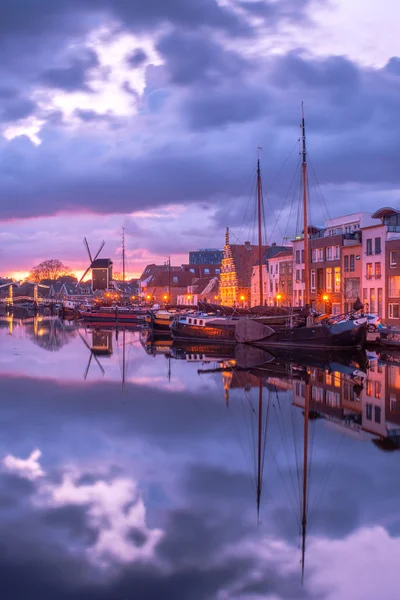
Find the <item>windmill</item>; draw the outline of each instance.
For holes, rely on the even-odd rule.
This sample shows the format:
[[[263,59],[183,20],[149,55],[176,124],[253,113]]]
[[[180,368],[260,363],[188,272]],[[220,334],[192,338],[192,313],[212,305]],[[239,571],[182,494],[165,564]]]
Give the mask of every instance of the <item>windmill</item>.
[[[94,264],[98,257],[105,244],[103,240],[96,255],[95,255],[93,259],[92,256],[86,236],[84,239],[84,244],[86,248],[89,257],[90,263],[88,267],[83,274],[80,279],[77,285],[78,285],[82,282],[89,270],[93,268]],[[93,281],[92,284],[93,286]]]
[[[92,359],[93,357],[97,363],[102,374],[103,376],[105,372],[105,371],[93,350],[89,345],[83,335],[82,335],[79,330],[78,333],[86,347],[89,349],[90,353],[89,360],[86,368],[84,374],[84,379],[86,380],[90,367]]]

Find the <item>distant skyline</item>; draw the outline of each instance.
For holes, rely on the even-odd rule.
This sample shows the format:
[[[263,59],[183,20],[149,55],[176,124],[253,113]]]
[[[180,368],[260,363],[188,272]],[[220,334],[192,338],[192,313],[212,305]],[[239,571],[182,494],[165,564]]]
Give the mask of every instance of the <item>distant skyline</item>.
[[[3,42],[0,71],[0,275],[22,274],[46,258],[58,258],[78,273],[87,268],[87,256],[82,241],[85,235],[93,248],[106,241],[102,256],[111,256],[118,272],[122,226],[125,226],[129,274],[139,274],[147,263],[165,261],[169,254],[174,265],[188,261],[188,251],[206,247],[223,247],[225,227],[230,225],[234,239],[253,241],[249,203],[257,151],[261,145],[268,241],[279,242],[296,233],[296,218],[288,200],[282,209],[296,167],[301,101],[305,102],[308,150],[326,205],[318,203],[319,192],[311,186],[312,220],[319,225],[327,218],[359,210],[372,211],[383,205],[400,206],[398,157],[400,153],[398,24],[400,7],[394,0],[371,4],[358,0],[161,0],[140,3],[121,0],[39,0],[4,0],[0,5],[0,34]],[[285,169],[276,176],[290,153]],[[274,219],[282,213],[279,227]]]

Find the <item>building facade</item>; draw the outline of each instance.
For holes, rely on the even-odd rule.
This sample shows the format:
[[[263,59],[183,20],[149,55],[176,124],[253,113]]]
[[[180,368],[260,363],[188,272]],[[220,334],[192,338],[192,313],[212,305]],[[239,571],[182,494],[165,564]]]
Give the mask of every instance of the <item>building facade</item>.
[[[262,267],[263,291],[263,304],[270,306],[291,306],[293,297],[293,248],[285,246],[279,246],[272,244],[264,254]],[[259,266],[258,262],[252,267],[251,292],[251,306],[260,306],[260,293]]]
[[[207,264],[220,265],[222,261],[223,255],[223,251],[218,249],[199,249],[198,251],[189,251],[189,264],[192,265]]]
[[[249,307],[251,302],[251,289],[253,265],[257,262],[259,251],[258,246],[249,244],[250,242],[240,245],[234,245],[229,243],[229,230],[227,227],[224,251],[224,256],[222,260],[219,287],[219,293],[221,304],[226,306]],[[267,246],[263,246],[262,250],[263,255],[267,249]]]

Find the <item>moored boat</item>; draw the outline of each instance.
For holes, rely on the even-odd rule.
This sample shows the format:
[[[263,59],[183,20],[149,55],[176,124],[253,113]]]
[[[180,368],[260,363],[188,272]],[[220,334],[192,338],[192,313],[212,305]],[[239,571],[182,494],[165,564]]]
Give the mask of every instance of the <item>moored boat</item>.
[[[145,313],[139,309],[133,309],[115,306],[117,307],[105,307],[79,310],[78,315],[83,321],[105,323],[144,323]]]
[[[148,311],[145,317],[145,321],[148,326],[154,331],[159,333],[163,332],[164,333],[170,334],[170,325],[177,315],[176,311],[162,310],[155,311]]]
[[[359,319],[343,319],[338,322],[318,323],[311,323],[305,326],[275,328],[267,326],[250,319],[240,320],[235,329],[235,337],[238,342],[251,344],[262,347],[266,346],[273,347],[326,348],[360,348],[365,344],[367,332],[367,321],[364,317]]]
[[[236,324],[242,317],[225,318],[220,316],[212,315],[190,314],[174,318],[170,326],[170,330],[174,339],[183,340],[203,340],[209,342],[219,342],[236,343],[235,330]]]

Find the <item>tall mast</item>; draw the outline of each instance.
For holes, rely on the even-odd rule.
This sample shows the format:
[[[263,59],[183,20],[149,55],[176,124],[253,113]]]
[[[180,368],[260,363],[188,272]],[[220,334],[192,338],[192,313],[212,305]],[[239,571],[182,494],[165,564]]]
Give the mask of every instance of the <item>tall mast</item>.
[[[172,304],[171,299],[171,264],[170,255],[168,258],[168,303],[171,304]]]
[[[124,299],[126,294],[125,278],[126,274],[125,273],[125,241],[124,226],[122,229],[122,257],[123,277],[123,291]]]
[[[261,178],[260,163],[259,152],[262,148],[258,147],[257,174],[257,195],[258,217],[258,243],[259,265],[259,276],[260,298],[260,304],[262,307],[264,303],[263,296],[263,286],[262,263],[262,229],[261,225],[262,221],[262,197]]]
[[[302,502],[302,557],[301,561],[302,569],[302,583],[304,579],[305,560],[306,540],[307,514],[307,488],[308,466],[308,431],[309,427],[310,393],[309,371],[307,368],[307,377],[305,383],[305,401],[304,424],[304,439],[303,462],[303,479]]]
[[[123,355],[122,376],[122,397],[124,397],[125,389],[126,366],[126,349],[125,344],[126,346],[125,331],[125,327],[123,330]]]
[[[305,273],[304,284],[305,282],[304,299],[304,305],[310,304],[309,270],[309,253],[308,230],[307,192],[307,163],[305,126],[304,111],[304,106],[302,101],[302,121],[301,125],[302,131],[302,170],[303,192],[303,213],[304,235],[304,253]]]
[[[259,517],[261,496],[262,486],[262,424],[262,406],[263,402],[262,391],[263,393],[262,385],[262,381],[260,377],[259,382],[259,391],[258,424],[258,435],[257,470],[257,519],[259,523]]]

